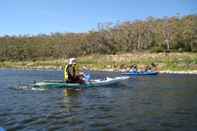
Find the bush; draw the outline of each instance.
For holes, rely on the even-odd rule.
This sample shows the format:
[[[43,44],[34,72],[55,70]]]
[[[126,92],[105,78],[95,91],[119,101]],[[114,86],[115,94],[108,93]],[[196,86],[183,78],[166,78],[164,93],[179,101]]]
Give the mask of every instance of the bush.
[[[163,47],[154,47],[151,49],[151,53],[155,53],[156,52],[157,53],[164,52],[164,51]]]
[[[197,53],[197,48],[193,48],[195,49],[192,49],[192,52]]]

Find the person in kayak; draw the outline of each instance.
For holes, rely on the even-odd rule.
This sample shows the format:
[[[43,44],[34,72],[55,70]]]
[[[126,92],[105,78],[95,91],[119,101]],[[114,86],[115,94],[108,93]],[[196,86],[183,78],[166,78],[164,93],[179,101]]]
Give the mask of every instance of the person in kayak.
[[[152,70],[151,66],[147,65],[146,66],[144,72],[152,72]]]
[[[157,71],[157,67],[155,63],[152,63],[148,65],[147,64],[144,71],[146,72],[150,72]]]
[[[76,58],[71,58],[68,60],[68,64],[65,66],[64,71],[64,80],[70,83],[84,83],[85,81],[83,79],[83,74],[79,74],[78,71],[78,67],[76,62]]]
[[[130,70],[128,71],[133,72],[137,72],[138,70],[137,65],[136,64],[132,64]]]

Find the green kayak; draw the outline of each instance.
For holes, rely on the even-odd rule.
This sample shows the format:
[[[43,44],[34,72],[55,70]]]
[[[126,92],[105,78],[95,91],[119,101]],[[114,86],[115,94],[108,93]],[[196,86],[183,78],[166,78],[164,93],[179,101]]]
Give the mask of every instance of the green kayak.
[[[34,85],[34,87],[39,87],[54,88],[74,88],[89,87],[93,87],[102,86],[109,85],[120,82],[121,81],[130,78],[127,76],[120,76],[122,77],[117,77],[111,78],[107,77],[106,79],[98,79],[87,81],[83,84],[77,83],[68,83],[64,81],[48,80],[49,81],[36,82]]]

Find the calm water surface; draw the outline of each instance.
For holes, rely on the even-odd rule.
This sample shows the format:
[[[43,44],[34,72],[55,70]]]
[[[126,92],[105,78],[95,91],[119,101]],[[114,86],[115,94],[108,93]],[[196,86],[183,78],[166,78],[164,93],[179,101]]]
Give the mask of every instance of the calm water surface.
[[[109,86],[83,89],[77,92],[69,91],[62,89],[38,89],[27,86],[33,83],[33,81],[50,80],[59,80],[63,78],[63,71],[39,71],[7,70],[0,70],[0,126],[10,131],[48,131],[58,130],[85,131],[197,131],[197,75],[172,75],[164,74],[153,77],[141,77],[129,79],[112,86]],[[103,78],[106,76],[116,76],[121,75],[118,73],[92,72],[92,76],[95,78]]]

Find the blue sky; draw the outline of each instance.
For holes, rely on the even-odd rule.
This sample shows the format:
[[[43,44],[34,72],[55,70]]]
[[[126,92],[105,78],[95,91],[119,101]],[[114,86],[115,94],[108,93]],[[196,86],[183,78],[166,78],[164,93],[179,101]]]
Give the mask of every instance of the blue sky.
[[[141,20],[146,18],[150,16],[161,18],[165,16],[174,16],[179,12],[181,16],[191,14],[197,14],[197,0],[0,0],[0,35],[25,35],[23,34],[35,35],[40,33],[63,32],[86,32],[97,28],[97,23],[103,23],[110,22],[115,23],[123,21],[128,21]]]

